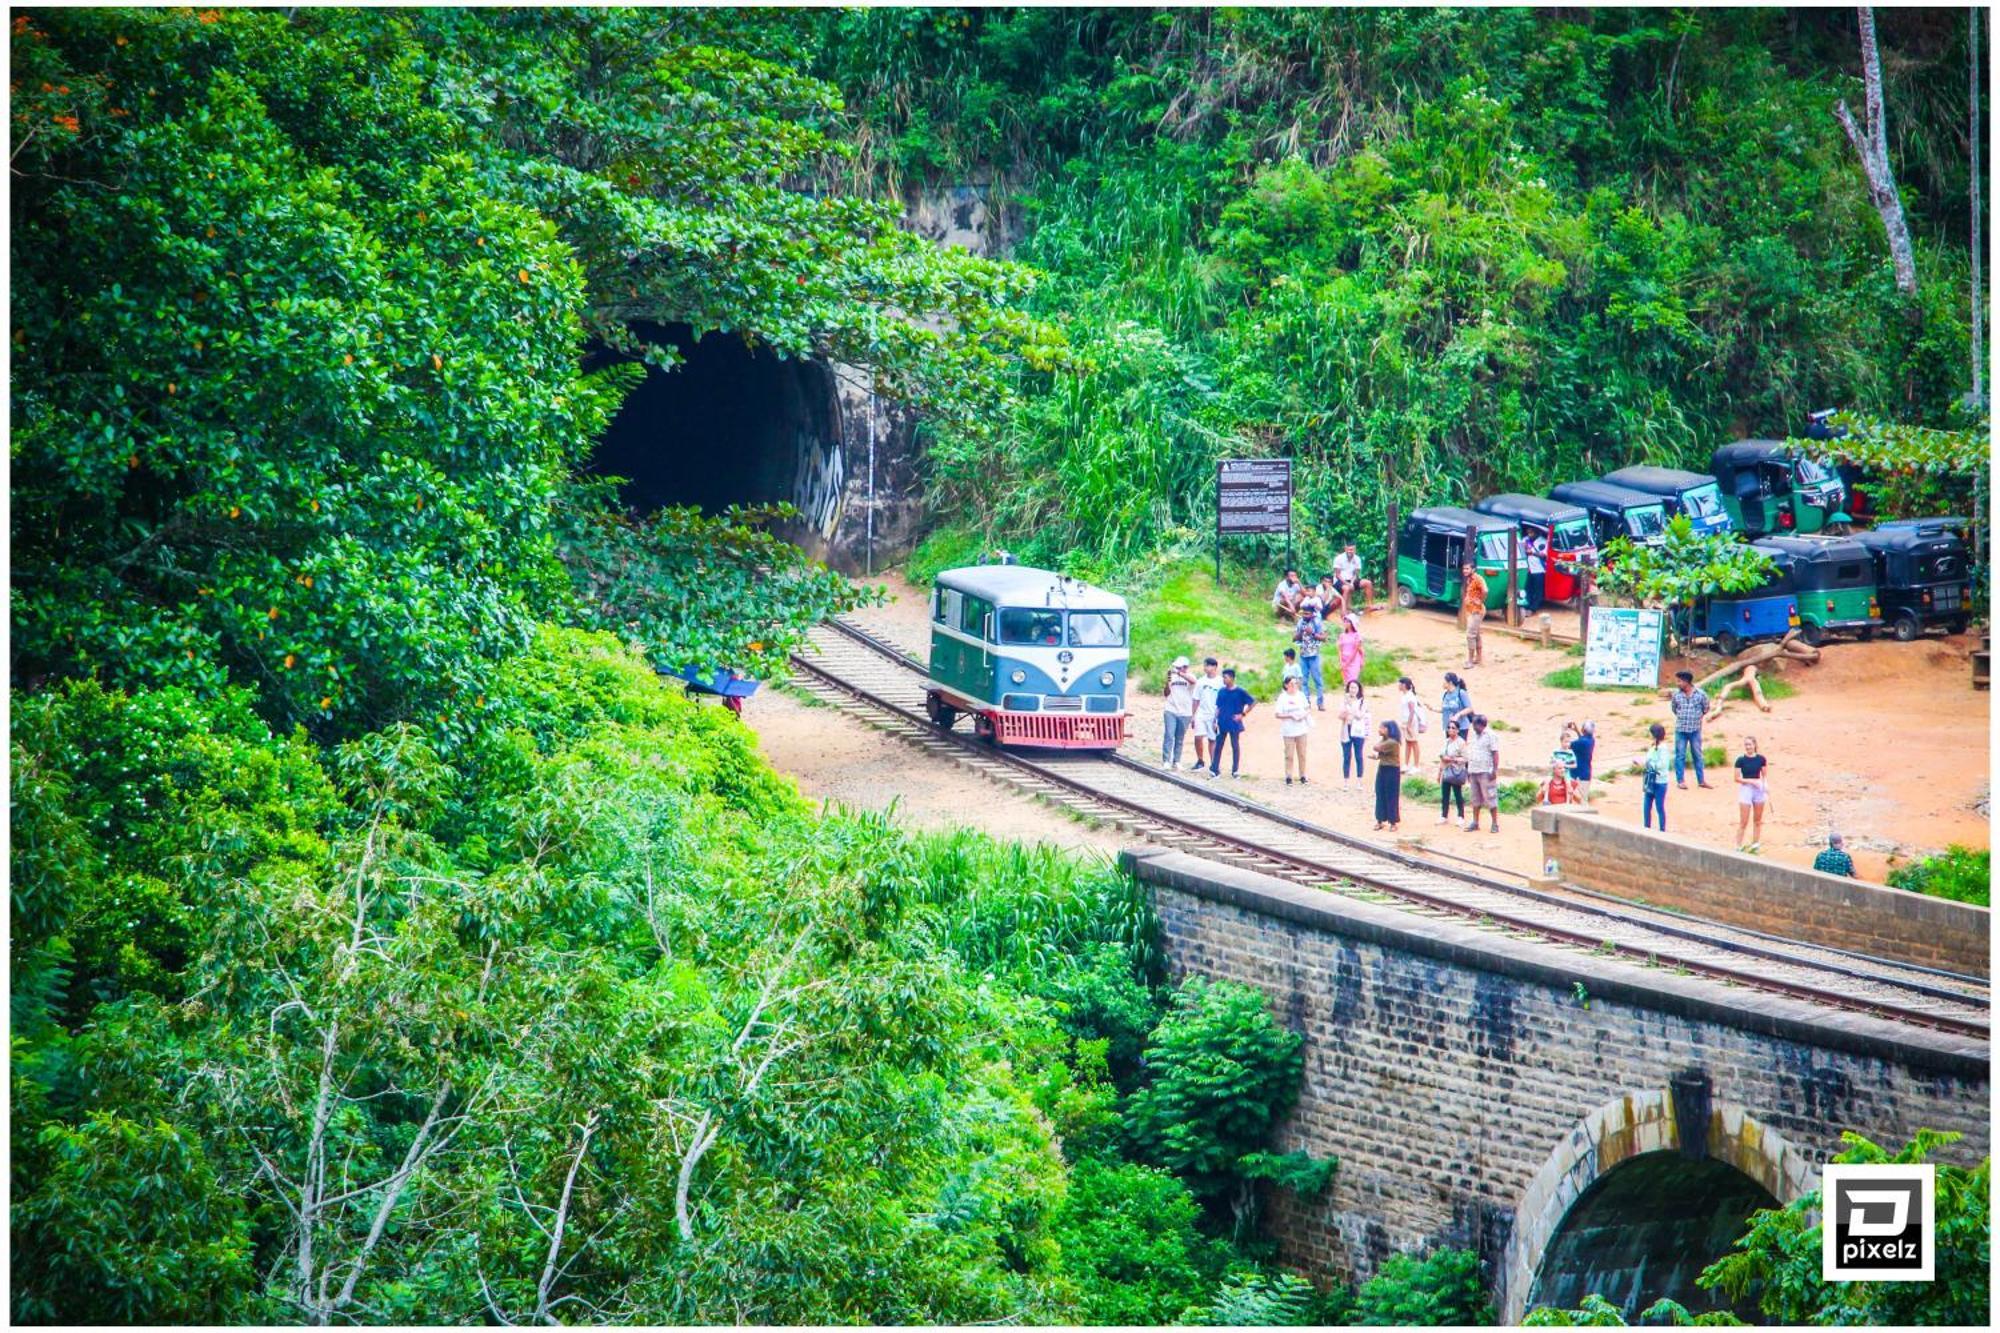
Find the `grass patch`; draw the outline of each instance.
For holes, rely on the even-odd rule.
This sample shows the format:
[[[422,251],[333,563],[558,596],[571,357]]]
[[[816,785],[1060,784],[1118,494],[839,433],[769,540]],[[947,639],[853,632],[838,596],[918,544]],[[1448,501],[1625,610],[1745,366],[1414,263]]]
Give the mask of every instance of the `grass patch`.
[[[1392,689],[1404,675],[1408,673],[1401,659],[1393,653],[1382,649],[1371,649],[1365,655],[1361,679],[1365,690]],[[1329,651],[1325,662],[1338,677],[1337,652]]]
[[[1518,814],[1535,806],[1540,786],[1533,780],[1516,780],[1501,787],[1497,794],[1499,809],[1505,813]]]
[[[1726,767],[1730,762],[1727,747],[1721,744],[1710,744],[1704,746],[1702,753],[1704,767],[1709,768],[1719,768]]]
[[[1488,721],[1491,729],[1498,732],[1519,732],[1518,726],[1502,719],[1493,718]]]
[[[928,588],[942,570],[982,563],[988,552],[986,539],[970,527],[946,526],[934,530],[914,548],[905,566],[905,577],[913,584]]]
[[[1945,853],[1893,867],[1888,871],[1887,882],[1894,887],[1982,906],[1990,906],[1991,854],[1990,849],[1975,849],[1953,844]]]
[[[1403,778],[1402,791],[1405,798],[1424,803],[1435,802],[1440,796],[1442,789],[1439,783],[1423,775],[1410,775]]]
[[[1545,687],[1554,689],[1577,690],[1589,689],[1603,692],[1643,694],[1656,692],[1656,687],[1642,686],[1586,686],[1583,677],[1583,665],[1578,663],[1548,673],[1541,678],[1541,684]]]
[[[1760,676],[1759,683],[1767,702],[1774,702],[1795,696],[1798,692],[1798,687],[1790,681],[1781,678]]]

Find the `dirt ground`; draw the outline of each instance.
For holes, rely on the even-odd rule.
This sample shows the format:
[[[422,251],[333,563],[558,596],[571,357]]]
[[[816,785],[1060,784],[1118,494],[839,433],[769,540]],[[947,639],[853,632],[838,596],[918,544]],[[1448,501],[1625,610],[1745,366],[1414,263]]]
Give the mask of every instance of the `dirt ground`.
[[[1787,864],[1809,866],[1830,827],[1844,833],[1862,879],[1882,880],[1890,858],[1924,855],[1954,843],[1989,846],[1989,699],[1970,687],[1969,636],[1918,642],[1831,643],[1816,666],[1789,665],[1782,673],[1799,691],[1762,714],[1748,701],[1732,700],[1706,731],[1706,744],[1726,744],[1733,761],[1744,735],[1754,735],[1771,763],[1762,855]],[[1122,844],[1116,833],[1093,830],[944,762],[919,759],[911,748],[841,715],[765,691],[748,709],[769,758],[813,797],[878,809],[898,797],[904,817],[924,828],[971,822],[998,835],[1101,850]],[[1605,818],[1640,823],[1640,781],[1618,771],[1644,751],[1649,722],[1672,723],[1668,705],[1655,695],[1548,689],[1541,677],[1579,659],[1503,633],[1489,620],[1483,666],[1464,672],[1475,708],[1500,722],[1502,779],[1544,778],[1564,720],[1595,719],[1599,741],[1597,802]],[[1373,829],[1373,770],[1360,781],[1341,781],[1332,698],[1310,742],[1311,785],[1284,787],[1280,744],[1268,704],[1253,713],[1244,738],[1244,773],[1229,788],[1281,810],[1367,836]],[[1433,730],[1425,734],[1423,773],[1435,778],[1435,708],[1444,672],[1463,663],[1463,638],[1448,613],[1378,611],[1363,618],[1366,641],[1397,653],[1433,715]],[[1542,850],[1525,814],[1502,818],[1500,833],[1468,833],[1405,799],[1399,841],[1413,849],[1431,849],[1524,874],[1539,873]],[[1710,772],[1711,789],[1668,790],[1668,822],[1674,834],[1718,849],[1736,846],[1737,810],[1732,768]],[[855,618],[921,655],[927,642],[926,594],[892,575],[879,578],[893,600]],[[1162,701],[1149,690],[1134,690],[1127,754],[1158,761]],[[1556,613],[1555,631],[1575,634],[1575,616]],[[1272,629],[1272,673],[1287,636]],[[1190,642],[1186,651],[1194,658],[1219,646]]]

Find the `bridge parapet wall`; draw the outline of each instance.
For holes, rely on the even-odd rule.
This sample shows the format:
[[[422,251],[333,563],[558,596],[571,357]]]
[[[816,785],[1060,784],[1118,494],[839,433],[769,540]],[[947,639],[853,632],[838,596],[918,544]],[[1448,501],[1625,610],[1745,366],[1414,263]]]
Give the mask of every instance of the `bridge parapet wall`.
[[[1589,1183],[1574,1169],[1579,1127],[1609,1104],[1651,1105],[1678,1083],[1700,1082],[1739,1147],[1743,1134],[1767,1135],[1773,1159],[1756,1173],[1793,1189],[1837,1149],[1843,1128],[1898,1144],[1921,1127],[1963,1132],[1951,1159],[1973,1161],[1987,1152],[1987,1052],[1984,1044],[1594,956],[1342,897],[1179,853],[1128,851],[1124,863],[1151,891],[1169,970],[1255,985],[1269,996],[1279,1020],[1306,1038],[1304,1084],[1298,1104],[1278,1132],[1278,1147],[1341,1158],[1330,1192],[1311,1204],[1277,1191],[1268,1215],[1286,1261],[1310,1274],[1363,1280],[1393,1253],[1447,1245],[1478,1250],[1504,1310],[1520,1313],[1539,1250],[1554,1228],[1551,1195]],[[1641,1147],[1665,1150],[1683,1142],[1678,1129],[1661,1123]],[[1721,1143],[1708,1154],[1738,1164]],[[1528,1222],[1513,1246],[1517,1215]]]
[[[1543,835],[1544,858],[1557,860],[1562,881],[1604,895],[1780,936],[1974,976],[1990,975],[1990,909],[1774,863],[1762,858],[1691,845],[1664,834],[1603,821],[1602,817],[1542,806],[1532,812],[1533,827]]]

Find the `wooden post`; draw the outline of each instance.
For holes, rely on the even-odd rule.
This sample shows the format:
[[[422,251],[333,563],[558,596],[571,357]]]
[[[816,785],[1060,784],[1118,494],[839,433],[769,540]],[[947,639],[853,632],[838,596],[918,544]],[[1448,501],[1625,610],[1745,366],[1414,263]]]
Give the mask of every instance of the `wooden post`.
[[[1398,555],[1399,516],[1397,502],[1392,498],[1387,502],[1386,513],[1388,528],[1386,551],[1386,568],[1383,575],[1385,588],[1391,611],[1396,607],[1396,591],[1398,584]]]
[[[1594,567],[1588,564],[1580,565],[1578,598],[1579,616],[1579,642],[1588,645],[1588,630],[1594,579]]]
[[[1519,537],[1518,528],[1510,528],[1508,535],[1508,559],[1505,622],[1509,627],[1518,627],[1520,623],[1519,607],[1517,601],[1519,582]]]

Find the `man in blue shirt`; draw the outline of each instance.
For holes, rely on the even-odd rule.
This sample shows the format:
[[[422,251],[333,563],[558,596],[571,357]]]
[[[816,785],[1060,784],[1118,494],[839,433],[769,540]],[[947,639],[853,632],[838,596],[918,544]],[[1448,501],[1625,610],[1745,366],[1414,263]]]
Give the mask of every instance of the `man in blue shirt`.
[[[1237,686],[1235,668],[1227,668],[1222,673],[1223,687],[1216,697],[1217,734],[1213,747],[1210,772],[1212,778],[1218,776],[1222,749],[1225,739],[1231,751],[1231,777],[1237,777],[1240,764],[1240,739],[1247,718],[1253,709],[1255,701],[1249,692]]]
[[[1844,837],[1838,833],[1831,833],[1828,838],[1828,847],[1817,855],[1812,868],[1818,872],[1850,877],[1856,875],[1852,858],[1844,849]]]
[[[1707,789],[1712,786],[1705,781],[1702,728],[1704,718],[1710,710],[1710,701],[1706,692],[1695,687],[1693,673],[1684,670],[1677,673],[1678,686],[1669,698],[1675,721],[1675,740],[1673,754],[1673,765],[1676,784],[1681,790],[1686,790],[1685,773],[1686,760],[1691,755],[1698,787]]]

